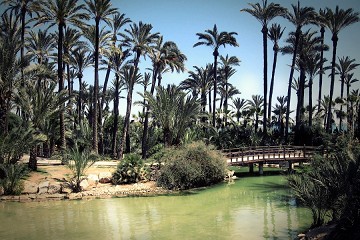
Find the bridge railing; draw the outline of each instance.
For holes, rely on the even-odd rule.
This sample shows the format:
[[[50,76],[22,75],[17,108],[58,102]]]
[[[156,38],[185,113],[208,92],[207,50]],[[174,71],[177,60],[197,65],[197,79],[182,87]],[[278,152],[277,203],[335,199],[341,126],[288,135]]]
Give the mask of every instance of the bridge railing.
[[[222,152],[226,158],[230,159],[232,163],[233,162],[263,161],[279,160],[294,159],[309,159],[317,152],[320,150],[316,147],[308,146],[296,146],[284,145],[282,146],[254,146],[237,148],[229,149],[223,149]]]

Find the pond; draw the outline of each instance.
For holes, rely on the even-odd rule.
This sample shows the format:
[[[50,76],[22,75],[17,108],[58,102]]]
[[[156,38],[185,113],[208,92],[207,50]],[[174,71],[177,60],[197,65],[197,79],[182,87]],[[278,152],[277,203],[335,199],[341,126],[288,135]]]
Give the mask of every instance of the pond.
[[[149,197],[117,198],[74,201],[34,202],[25,203],[5,202],[0,202],[0,239],[126,239],[294,239],[299,233],[311,225],[311,215],[309,211],[297,206],[286,185],[286,179],[282,176],[265,176],[263,177],[244,177],[232,182],[220,184],[210,188],[190,192],[180,195]]]

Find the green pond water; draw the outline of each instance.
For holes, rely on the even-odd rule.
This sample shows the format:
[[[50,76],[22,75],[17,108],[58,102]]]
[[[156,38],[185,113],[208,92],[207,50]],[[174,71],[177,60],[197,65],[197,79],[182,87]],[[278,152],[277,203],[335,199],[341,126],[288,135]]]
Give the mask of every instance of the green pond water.
[[[231,183],[220,184],[210,188],[196,191],[192,191],[182,195],[149,197],[100,199],[75,201],[31,202],[27,203],[5,202],[0,202],[0,239],[87,239],[228,239],[295,239],[298,233],[306,229],[311,223],[311,216],[309,211],[297,206],[286,185],[284,177],[280,176],[267,176],[263,177],[243,177]]]

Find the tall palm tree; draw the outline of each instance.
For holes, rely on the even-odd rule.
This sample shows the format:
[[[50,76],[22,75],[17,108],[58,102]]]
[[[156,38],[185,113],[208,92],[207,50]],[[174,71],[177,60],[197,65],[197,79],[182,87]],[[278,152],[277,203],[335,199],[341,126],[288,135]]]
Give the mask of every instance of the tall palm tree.
[[[347,57],[338,58],[339,62],[339,64],[335,63],[336,70],[335,74],[341,75],[340,76],[341,87],[340,92],[340,98],[343,99],[344,99],[344,91],[345,83],[349,74],[359,66],[360,64],[355,63],[356,60],[354,59],[350,59],[350,57],[349,56],[345,56]],[[342,128],[342,122],[343,118],[341,113],[340,115],[339,129],[341,132]],[[340,107],[340,111],[342,114],[343,110],[343,105],[341,105]]]
[[[262,114],[264,106],[264,99],[262,96],[258,95],[252,95],[252,100],[248,100],[248,107],[252,115],[255,115],[254,124],[254,129],[255,133],[258,132],[259,116]]]
[[[349,118],[348,119],[348,126],[350,126],[353,131],[353,128],[353,110],[354,110],[353,106],[351,106],[352,101],[351,100],[350,90],[351,84],[352,84],[359,81],[359,80],[354,78],[354,73],[349,73],[351,74],[348,74],[345,80],[347,96],[347,115],[351,117]]]
[[[189,71],[189,77],[180,83],[180,87],[182,90],[186,90],[191,91],[192,94],[196,99],[199,93],[200,95],[200,101],[201,105],[202,113],[206,113],[207,98],[207,94],[210,90],[212,85],[212,74],[213,69],[211,65],[209,63],[205,68],[201,67],[194,66],[195,71]],[[203,118],[202,120],[203,122],[207,119]]]
[[[339,32],[345,28],[359,21],[359,12],[354,12],[351,8],[346,10],[340,9],[337,5],[335,11],[331,10],[330,8],[326,8],[326,15],[325,13],[326,20],[325,24],[332,34],[332,41],[333,45],[331,69],[331,77],[329,101],[327,121],[326,130],[331,132],[331,121],[330,121],[332,110],[331,112],[334,89],[335,76],[336,60],[337,46],[339,37],[338,36]]]
[[[226,45],[234,46],[234,47],[238,46],[238,44],[235,37],[234,36],[238,34],[235,32],[221,32],[219,33],[216,25],[216,23],[211,31],[211,29],[205,30],[205,33],[197,33],[196,35],[198,36],[199,42],[195,43],[194,47],[198,46],[203,45],[209,46],[213,48],[214,64],[214,69],[213,73],[214,79],[213,92],[214,90],[213,108],[213,112],[212,121],[213,127],[216,127],[216,105],[217,83],[217,63],[219,54],[219,50],[220,46],[222,46],[226,47]]]
[[[175,69],[178,73],[184,71],[185,67],[184,63],[187,59],[185,55],[180,51],[178,47],[174,42],[170,41],[163,42],[163,36],[159,36],[156,40],[155,45],[150,49],[149,53],[152,63],[152,79],[150,93],[154,94],[156,83],[158,80],[158,86],[162,85],[161,84],[162,74],[167,71],[175,72]],[[146,159],[147,151],[148,132],[149,118],[149,109],[147,109],[145,116],[143,132],[142,143],[142,157]]]
[[[57,61],[58,88],[59,94],[64,89],[63,72],[63,44],[64,30],[68,23],[72,24],[76,26],[80,26],[84,23],[80,20],[88,19],[88,15],[83,12],[84,6],[83,4],[78,4],[78,1],[74,0],[52,0],[50,1],[43,1],[34,3],[34,10],[39,14],[33,19],[37,22],[36,25],[44,24],[48,23],[49,24],[48,28],[57,25],[59,37],[58,36],[57,47],[58,52],[57,55]],[[60,111],[59,115],[60,121],[60,149],[66,149],[65,128],[64,115],[64,111]]]
[[[15,87],[16,80],[21,72],[20,70],[28,65],[28,61],[21,61],[17,56],[21,48],[21,31],[18,25],[17,19],[8,15],[9,14],[3,14],[1,17],[1,23],[0,21],[2,27],[0,33],[0,101],[0,130],[3,134],[8,132],[8,116],[11,109],[11,103],[13,96]]]
[[[312,92],[313,80],[316,75],[322,74],[322,67],[324,63],[327,60],[322,57],[321,53],[310,53],[304,58],[305,64],[305,70],[308,75],[309,79],[308,85],[309,89],[309,124],[310,128],[312,126],[313,104],[312,97],[313,93]]]
[[[284,27],[283,30],[279,24],[272,24],[270,28],[268,33],[268,37],[273,43],[273,50],[274,54],[273,59],[273,63],[271,79],[269,92],[268,111],[268,119],[271,120],[272,99],[274,84],[275,78],[275,74],[277,62],[277,56],[280,48],[279,47],[278,43],[282,36],[285,29]]]
[[[126,34],[119,34],[123,37],[125,46],[129,47],[130,51],[134,54],[133,65],[134,70],[130,79],[129,87],[133,87],[135,82],[138,70],[138,66],[140,59],[140,57],[145,55],[149,53],[154,45],[156,41],[159,37],[159,33],[151,33],[152,28],[153,28],[151,24],[144,24],[141,20],[138,24],[134,23],[130,25],[130,29],[125,29]],[[130,112],[128,109],[131,109],[131,104],[130,100],[133,98],[128,98],[127,101],[127,111],[125,117],[122,139],[120,143],[119,158],[121,159],[122,157],[126,135],[127,135],[127,129],[129,128],[130,120]],[[132,92],[132,89],[128,89],[129,92]]]
[[[113,14],[113,15],[108,22],[108,24],[111,29],[112,39],[111,37],[112,47],[116,47],[117,41],[118,41],[117,36],[122,27],[123,27],[127,24],[132,22],[129,18],[125,17],[125,14],[122,14],[118,12],[117,12]],[[104,106],[106,93],[107,89],[107,85],[110,74],[111,69],[111,65],[110,60],[107,64],[107,69],[103,86],[102,95],[100,103],[100,109],[103,109]],[[112,48],[110,48],[111,52]]]
[[[228,83],[230,78],[236,71],[236,70],[232,68],[235,66],[239,66],[240,64],[240,60],[235,56],[231,56],[230,58],[227,54],[226,57],[220,56],[221,66],[220,71],[221,77],[223,81],[225,86],[224,107],[224,112],[226,113],[228,109],[229,87]],[[227,119],[225,114],[225,124],[227,124]],[[233,92],[236,94],[240,93],[238,90],[237,92]]]
[[[324,45],[326,21],[326,14],[324,10],[322,9],[320,9],[318,14],[317,15],[317,23],[320,27],[321,39],[321,45]],[[319,80],[318,101],[318,111],[320,111],[320,100],[322,96],[322,92],[323,78],[324,68],[323,64],[320,65]],[[324,63],[324,49],[322,49],[320,53],[321,58],[319,62]]]
[[[287,97],[283,96],[279,96],[281,97],[277,97],[278,104],[276,102],[273,112],[277,117],[277,124],[279,128],[280,136],[283,136],[284,132],[284,123],[286,112],[286,107]]]
[[[100,21],[102,20],[106,21],[106,22],[110,20],[109,16],[117,12],[116,8],[112,8],[111,5],[112,5],[110,0],[86,0],[85,2],[87,7],[86,9],[89,14],[94,18],[95,22],[95,47],[94,58],[95,64],[94,62],[95,67],[94,74],[95,74],[94,79],[94,89],[93,104],[93,108],[94,112],[92,122],[93,131],[93,135],[92,150],[96,153],[98,153],[98,103],[99,81],[99,60],[100,38]]]
[[[300,0],[297,5],[292,5],[292,12],[288,11],[285,17],[288,20],[296,27],[295,35],[294,48],[292,60],[290,73],[288,86],[286,114],[285,135],[285,141],[288,142],[289,125],[290,119],[290,115],[291,107],[290,109],[292,83],[298,51],[300,37],[302,33],[302,27],[305,25],[311,24],[316,22],[316,13],[313,7],[300,7]]]
[[[264,82],[263,80],[264,88],[264,100],[263,123],[263,131],[265,137],[267,134],[267,100],[268,82],[267,78],[268,73],[267,68],[267,49],[268,27],[268,23],[277,16],[281,16],[285,14],[286,9],[280,6],[279,4],[271,3],[268,6],[267,0],[262,0],[262,4],[258,3],[254,4],[250,3],[251,8],[247,8],[240,10],[250,14],[254,17],[261,23],[262,27],[261,31],[263,35],[263,74]]]
[[[83,85],[82,79],[84,70],[93,63],[93,56],[91,52],[89,52],[88,48],[84,47],[74,49],[70,55],[70,62],[72,67],[75,72],[79,82],[79,89],[77,106],[78,116],[78,124],[81,125],[82,119],[82,107],[83,91],[84,91],[82,87]]]

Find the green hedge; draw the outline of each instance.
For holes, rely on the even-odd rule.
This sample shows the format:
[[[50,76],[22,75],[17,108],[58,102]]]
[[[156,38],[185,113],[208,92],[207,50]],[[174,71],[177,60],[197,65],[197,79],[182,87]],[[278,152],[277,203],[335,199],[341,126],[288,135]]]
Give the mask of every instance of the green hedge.
[[[219,182],[223,180],[226,174],[227,164],[226,166],[226,161],[222,155],[211,147],[207,146],[202,142],[193,142],[195,143],[188,144],[178,149],[167,149],[162,159],[165,164],[161,169],[160,175],[157,181],[158,185],[168,189],[176,189],[183,190],[197,187],[208,186]]]

